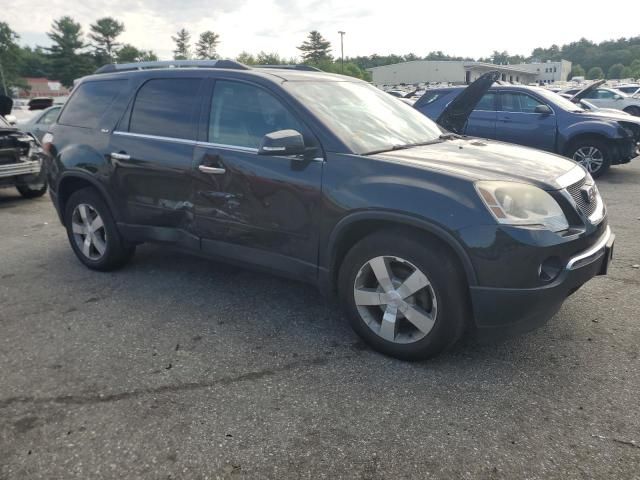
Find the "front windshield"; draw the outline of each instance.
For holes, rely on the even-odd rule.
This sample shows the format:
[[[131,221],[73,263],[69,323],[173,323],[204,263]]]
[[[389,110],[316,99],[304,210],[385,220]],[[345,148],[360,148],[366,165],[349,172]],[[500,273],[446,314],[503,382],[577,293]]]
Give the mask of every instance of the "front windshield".
[[[335,132],[344,143],[355,152],[361,154],[415,144],[437,141],[443,132],[435,123],[408,105],[388,94],[366,83],[343,81],[299,82],[284,82],[286,88]]]
[[[542,88],[540,89],[536,89],[536,92],[551,102],[552,102],[562,109],[570,111],[585,111],[582,107],[574,103],[562,96],[557,93]]]

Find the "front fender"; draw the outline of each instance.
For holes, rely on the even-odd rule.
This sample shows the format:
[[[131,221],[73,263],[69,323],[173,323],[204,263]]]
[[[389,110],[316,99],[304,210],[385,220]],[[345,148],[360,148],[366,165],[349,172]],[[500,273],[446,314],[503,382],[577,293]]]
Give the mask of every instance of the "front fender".
[[[444,228],[428,220],[400,212],[388,210],[364,210],[348,214],[335,225],[329,236],[326,252],[327,258],[327,264],[331,266],[330,270],[334,270],[336,266],[334,263],[338,245],[344,232],[351,226],[358,222],[375,221],[381,221],[413,227],[430,233],[438,238],[450,247],[455,253],[463,266],[469,285],[477,285],[477,277],[471,261],[467,253],[455,236]]]
[[[617,122],[611,122],[600,120],[585,120],[587,121],[576,122],[564,127],[560,131],[559,153],[563,153],[565,149],[573,139],[583,135],[590,135],[603,137],[612,140],[619,140],[624,138]]]

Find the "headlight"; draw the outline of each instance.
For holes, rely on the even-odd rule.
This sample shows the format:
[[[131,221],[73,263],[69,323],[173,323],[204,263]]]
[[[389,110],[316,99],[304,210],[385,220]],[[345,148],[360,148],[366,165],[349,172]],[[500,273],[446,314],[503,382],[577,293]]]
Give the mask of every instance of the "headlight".
[[[551,195],[539,188],[528,184],[512,182],[494,181],[476,182],[476,189],[489,210],[500,224],[518,225],[543,226],[552,231],[556,232],[565,230],[570,226],[561,208]]]

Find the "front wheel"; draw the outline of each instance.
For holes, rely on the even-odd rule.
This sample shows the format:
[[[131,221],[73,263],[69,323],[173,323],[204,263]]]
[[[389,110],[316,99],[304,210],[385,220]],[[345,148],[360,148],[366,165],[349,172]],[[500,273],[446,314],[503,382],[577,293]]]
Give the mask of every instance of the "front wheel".
[[[17,189],[21,196],[28,199],[41,197],[45,194],[47,190],[47,186],[46,181],[45,183],[35,184],[25,184],[16,186]]]
[[[417,360],[435,356],[459,340],[464,330],[468,313],[467,287],[464,277],[451,253],[442,245],[413,231],[378,232],[367,237],[355,245],[348,253],[340,269],[339,284],[339,295],[352,327],[371,347],[387,355],[406,360]]]
[[[603,141],[596,139],[587,139],[576,142],[570,150],[569,157],[581,165],[595,178],[599,177],[605,173],[609,168],[611,164],[611,155],[609,147]]]

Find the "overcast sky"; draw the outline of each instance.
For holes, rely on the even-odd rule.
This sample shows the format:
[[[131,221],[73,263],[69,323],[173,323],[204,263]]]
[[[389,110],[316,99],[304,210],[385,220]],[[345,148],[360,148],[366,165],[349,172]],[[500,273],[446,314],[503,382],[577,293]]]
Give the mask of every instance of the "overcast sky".
[[[319,30],[333,45],[334,55],[339,56],[339,30],[345,30],[345,56],[412,52],[422,56],[433,50],[441,50],[451,55],[476,57],[487,56],[495,49],[528,55],[534,47],[566,43],[585,37],[595,41],[640,35],[640,0],[619,0],[615,2],[582,3],[573,1],[551,2],[444,0],[437,1],[417,0],[213,0],[208,2],[197,0],[18,0],[1,0],[0,21],[6,21],[21,37],[21,43],[31,45],[49,45],[47,35],[53,18],[68,14],[81,23],[86,33],[91,22],[103,16],[112,16],[125,23],[126,31],[119,39],[140,48],[153,50],[162,58],[171,58],[173,47],[171,36],[182,27],[190,31],[194,42],[200,32],[210,29],[220,34],[221,41],[218,50],[222,57],[234,57],[243,50],[254,53],[262,50],[288,56],[298,56],[296,48],[310,30]]]

